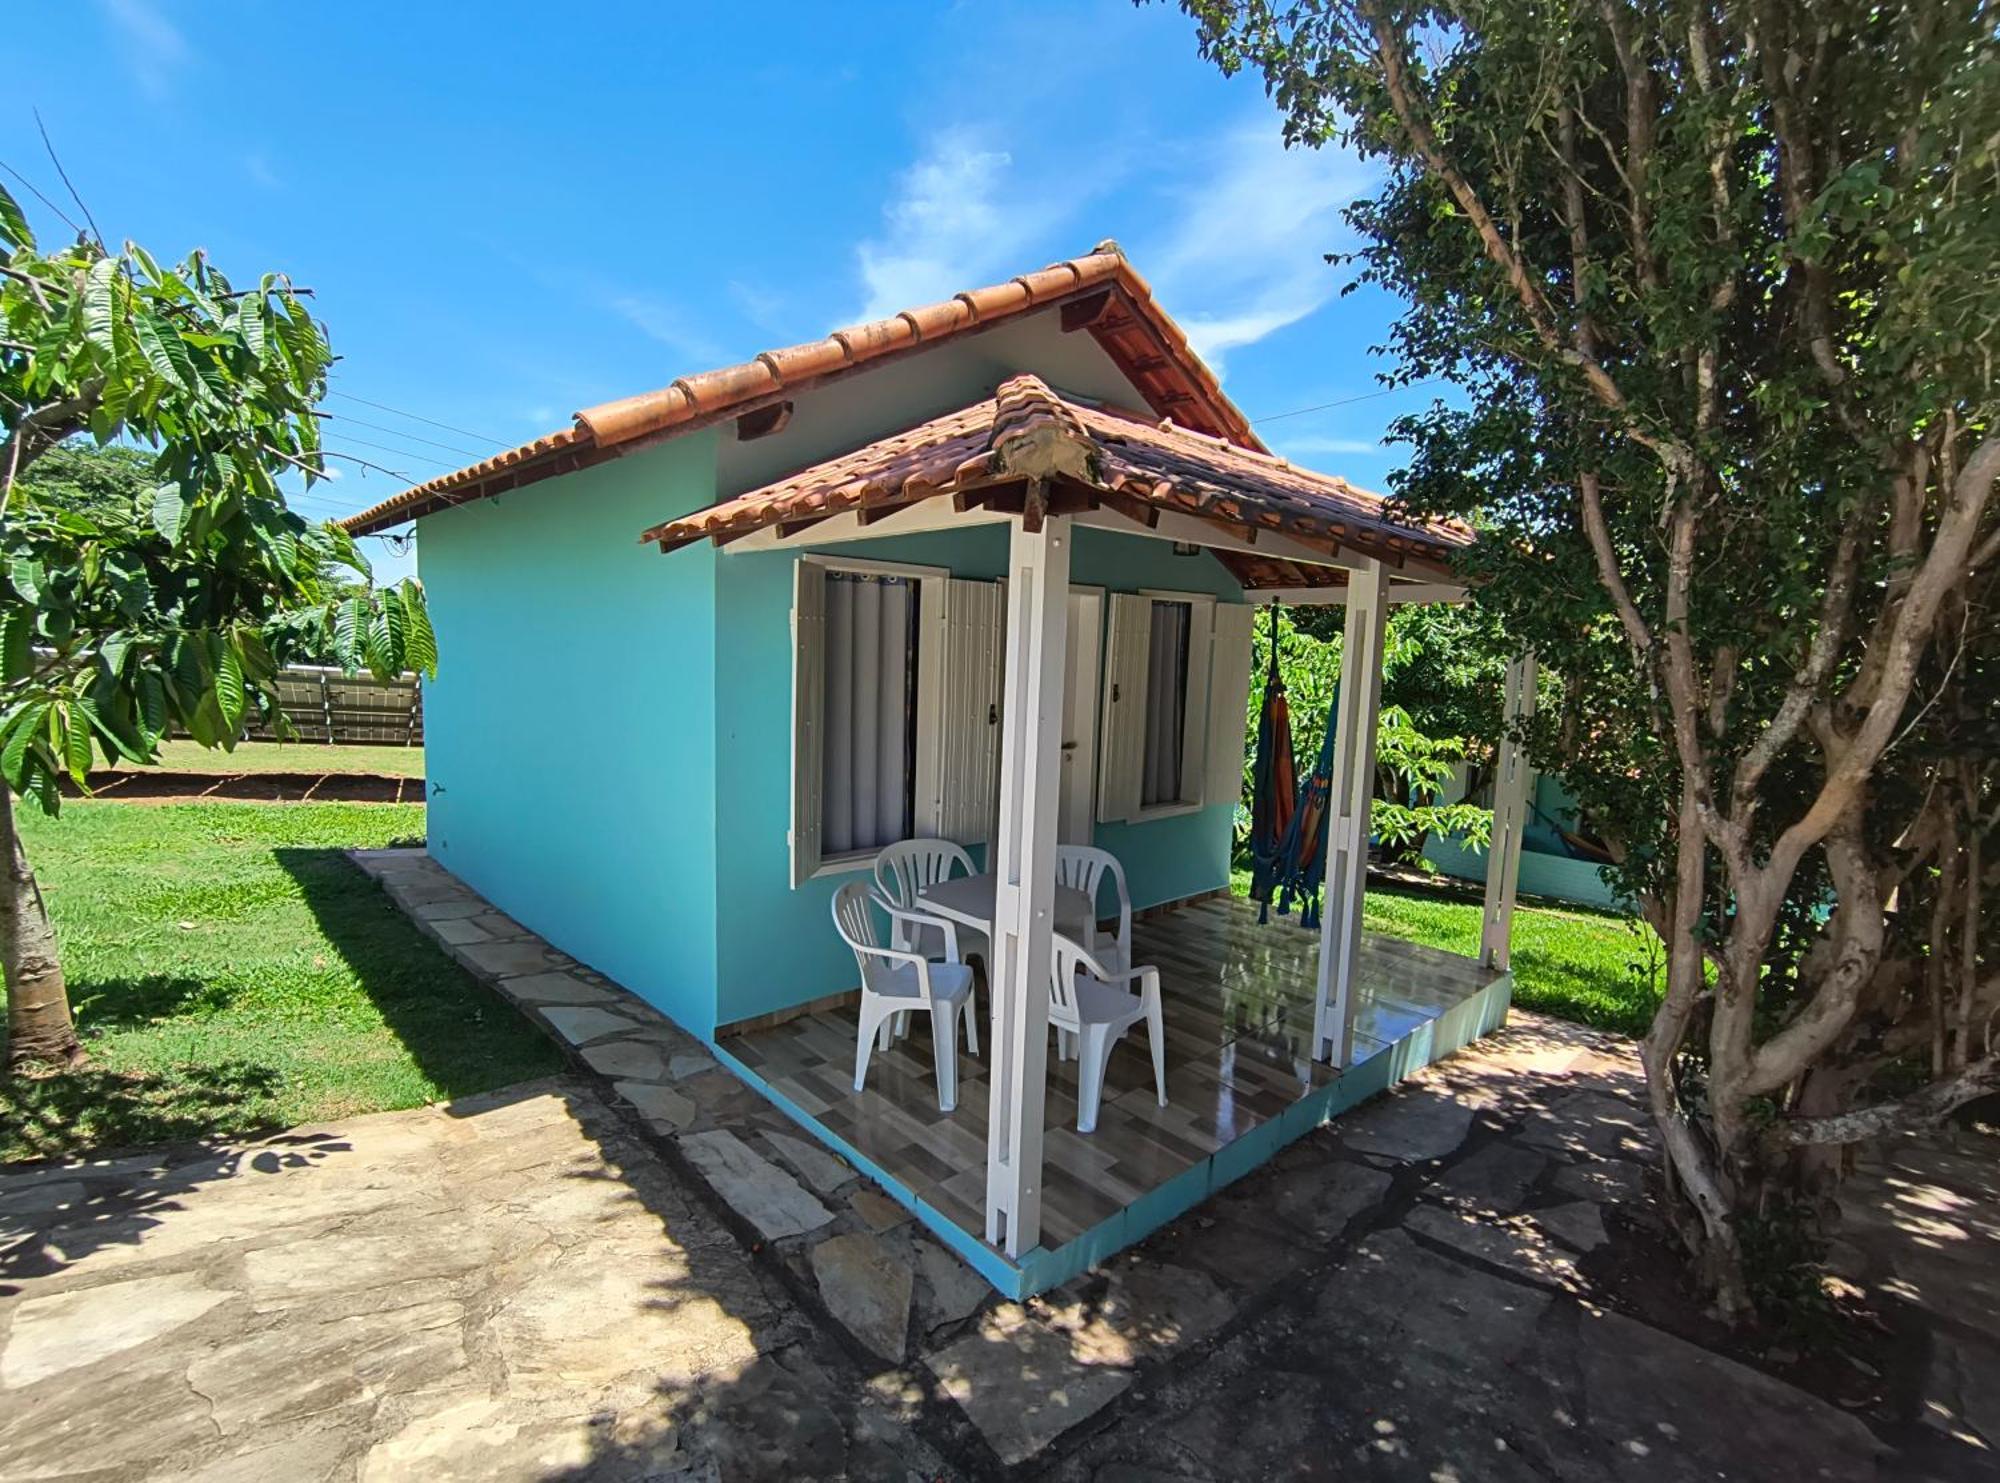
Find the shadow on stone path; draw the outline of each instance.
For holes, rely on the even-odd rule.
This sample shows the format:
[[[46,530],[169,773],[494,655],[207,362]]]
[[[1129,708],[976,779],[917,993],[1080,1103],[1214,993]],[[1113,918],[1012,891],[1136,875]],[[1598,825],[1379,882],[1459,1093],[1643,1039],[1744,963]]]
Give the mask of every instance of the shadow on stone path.
[[[890,1476],[937,1471],[937,1462],[732,1237],[587,1086],[562,1079],[412,1112],[386,1114],[233,1147],[0,1176],[0,1267],[0,1476],[370,1479]]]

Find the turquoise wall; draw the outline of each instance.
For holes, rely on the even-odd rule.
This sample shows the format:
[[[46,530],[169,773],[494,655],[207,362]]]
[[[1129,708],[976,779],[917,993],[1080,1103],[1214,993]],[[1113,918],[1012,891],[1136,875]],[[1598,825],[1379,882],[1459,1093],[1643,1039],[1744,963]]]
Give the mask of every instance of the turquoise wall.
[[[428,516],[419,523],[421,569],[439,636],[440,668],[425,697],[429,852],[495,904],[568,953],[637,992],[690,1030],[706,1034],[714,1027],[717,962],[715,643],[716,554],[706,545],[666,556],[634,539],[645,526],[709,502],[714,488],[714,437],[703,433],[521,490]]]
[[[716,567],[715,673],[721,678],[715,713],[718,798],[727,800],[717,841],[718,874],[723,883],[718,922],[718,1023],[748,1018],[850,988],[856,979],[853,959],[832,931],[829,903],[836,888],[854,875],[821,876],[794,890],[789,883],[790,746],[792,551],[721,555]],[[1097,840],[1125,864],[1135,905],[1146,906],[1226,886],[1233,803],[1147,823],[1098,826]],[[1240,601],[1242,590],[1212,556],[1176,557],[1167,542],[1080,528],[1072,550],[1072,582],[1126,592],[1149,588],[1201,592]],[[822,548],[849,557],[945,567],[961,577],[990,580],[1005,574],[1008,528],[997,524]],[[695,554],[690,549],[662,559],[669,566]]]

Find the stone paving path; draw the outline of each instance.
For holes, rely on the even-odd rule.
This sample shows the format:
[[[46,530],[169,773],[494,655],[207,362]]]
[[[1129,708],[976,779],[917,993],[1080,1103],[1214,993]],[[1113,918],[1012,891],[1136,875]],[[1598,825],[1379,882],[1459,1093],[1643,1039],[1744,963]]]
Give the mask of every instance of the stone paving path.
[[[1837,1407],[1605,1306],[1592,1278],[1648,1221],[1653,1159],[1629,1045],[1529,1016],[1308,1139],[1104,1268],[1026,1304],[1004,1302],[891,1201],[739,1083],[693,1038],[493,909],[418,853],[370,852],[358,859],[430,933],[569,1050],[578,1072],[554,1085],[181,1157],[0,1174],[0,1477],[978,1477],[1008,1474],[1094,1480],[1291,1477],[1659,1479],[1975,1477],[1993,1439],[1990,1325],[1971,1319],[1926,1386],[1949,1412],[1918,1449],[1890,1445]],[[1908,1209],[1854,1248],[1877,1273],[1910,1242]],[[1990,1235],[2000,1203],[1989,1187],[1949,1218]],[[1922,1281],[1967,1283],[1983,1248]]]
[[[372,1116],[242,1144],[0,1176],[0,1476],[239,1480],[690,1479],[783,1476],[796,1456],[814,1458],[810,1476],[929,1476],[941,1467],[888,1401],[872,1393],[784,1290],[584,1082],[562,1078],[430,1109]]]

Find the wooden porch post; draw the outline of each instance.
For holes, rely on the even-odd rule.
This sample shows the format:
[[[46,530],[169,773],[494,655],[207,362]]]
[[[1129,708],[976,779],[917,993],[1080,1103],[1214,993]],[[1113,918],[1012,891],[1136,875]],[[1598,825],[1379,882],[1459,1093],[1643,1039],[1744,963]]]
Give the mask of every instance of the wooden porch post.
[[[1531,771],[1522,748],[1512,733],[1534,715],[1537,671],[1535,656],[1528,653],[1509,664],[1506,679],[1504,721],[1506,730],[1499,747],[1494,789],[1493,824],[1487,862],[1485,899],[1479,960],[1485,966],[1503,972],[1509,969],[1512,919],[1520,867]]]
[[[1376,737],[1388,610],[1386,573],[1380,561],[1370,560],[1365,567],[1350,572],[1329,804],[1325,880],[1313,1054],[1337,1067],[1351,1064],[1356,972],[1360,947],[1370,837]]]
[[[1042,1187],[1049,983],[1053,921],[1064,669],[1070,561],[1069,521],[1063,518],[1021,519],[1011,525],[999,810],[990,863],[997,880],[990,966],[993,1024],[985,1238],[1015,1258],[1038,1245]]]

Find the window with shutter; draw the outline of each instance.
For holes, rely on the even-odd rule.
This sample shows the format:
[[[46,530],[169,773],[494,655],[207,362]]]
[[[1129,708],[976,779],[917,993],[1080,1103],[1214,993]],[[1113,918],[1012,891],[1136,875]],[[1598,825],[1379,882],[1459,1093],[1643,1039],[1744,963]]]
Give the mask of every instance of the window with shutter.
[[[1167,593],[1112,595],[1100,746],[1098,820],[1134,820],[1202,806],[1208,783],[1215,600],[1207,595]]]
[[[954,580],[941,569],[808,555],[795,563],[791,876],[795,886],[814,876],[865,868],[884,844],[915,836],[943,836],[968,844],[986,840],[998,796],[998,733],[1004,606],[999,583]]]

